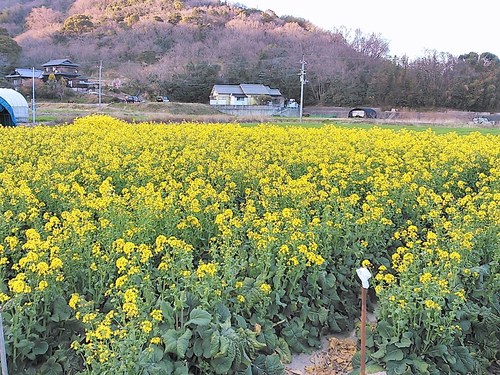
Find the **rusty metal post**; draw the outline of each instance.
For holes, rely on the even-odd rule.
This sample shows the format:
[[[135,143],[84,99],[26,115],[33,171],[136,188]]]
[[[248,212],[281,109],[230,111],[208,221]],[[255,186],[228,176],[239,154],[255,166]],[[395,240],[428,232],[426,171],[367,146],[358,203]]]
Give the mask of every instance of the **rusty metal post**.
[[[4,331],[2,315],[3,309],[4,308],[0,307],[0,352],[1,370],[1,374],[4,375],[8,375],[7,361],[6,354],[6,348],[4,336]]]
[[[361,301],[361,352],[360,375],[365,375],[366,350],[366,324],[367,318],[366,313],[367,315],[366,309],[367,289],[362,286]]]
[[[361,344],[360,375],[365,375],[366,349],[366,326],[367,316],[366,307],[367,291],[369,287],[368,279],[372,276],[370,272],[367,268],[363,267],[356,270],[358,276],[362,282],[361,305]]]

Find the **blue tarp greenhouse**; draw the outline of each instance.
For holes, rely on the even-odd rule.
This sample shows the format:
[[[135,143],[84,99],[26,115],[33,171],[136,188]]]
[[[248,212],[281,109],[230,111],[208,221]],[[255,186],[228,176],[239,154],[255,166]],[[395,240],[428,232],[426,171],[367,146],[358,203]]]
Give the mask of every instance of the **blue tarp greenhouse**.
[[[20,123],[28,122],[29,118],[29,111],[28,104],[26,100],[23,95],[12,89],[0,88],[0,124],[4,126],[14,126]]]

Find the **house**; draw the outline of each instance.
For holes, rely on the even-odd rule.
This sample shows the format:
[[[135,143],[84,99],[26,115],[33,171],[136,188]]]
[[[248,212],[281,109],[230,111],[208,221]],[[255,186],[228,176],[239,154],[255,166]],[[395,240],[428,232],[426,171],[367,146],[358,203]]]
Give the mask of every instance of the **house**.
[[[4,126],[14,126],[22,122],[28,122],[29,118],[29,109],[28,104],[26,100],[23,95],[16,91],[12,89],[0,88],[0,124]]]
[[[43,80],[46,81],[48,80],[50,75],[53,74],[58,81],[62,78],[66,81],[68,87],[76,88],[81,80],[81,75],[78,70],[79,65],[74,63],[68,59],[58,59],[54,60],[51,60],[46,63],[42,65],[43,69]]]
[[[13,89],[17,90],[21,87],[27,85],[32,85],[32,81],[33,77],[36,79],[42,79],[43,70],[34,69],[36,70],[26,68],[16,68],[13,72],[5,77],[10,84]]]
[[[210,96],[210,105],[219,106],[243,106],[268,105],[280,107],[284,107],[284,98],[279,89],[269,88],[271,87],[261,84],[247,84],[231,85],[217,84],[213,86]]]

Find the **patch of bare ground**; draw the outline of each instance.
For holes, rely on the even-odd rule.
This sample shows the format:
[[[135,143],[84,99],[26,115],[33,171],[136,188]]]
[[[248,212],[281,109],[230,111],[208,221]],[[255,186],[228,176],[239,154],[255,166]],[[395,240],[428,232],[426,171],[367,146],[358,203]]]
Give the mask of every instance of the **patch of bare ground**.
[[[349,373],[352,369],[352,357],[356,352],[356,343],[354,339],[350,337],[345,338],[331,337],[324,340],[323,348],[309,355],[303,354],[294,357],[291,364],[287,366],[286,370],[288,375],[304,375],[308,374],[323,375],[344,375]]]

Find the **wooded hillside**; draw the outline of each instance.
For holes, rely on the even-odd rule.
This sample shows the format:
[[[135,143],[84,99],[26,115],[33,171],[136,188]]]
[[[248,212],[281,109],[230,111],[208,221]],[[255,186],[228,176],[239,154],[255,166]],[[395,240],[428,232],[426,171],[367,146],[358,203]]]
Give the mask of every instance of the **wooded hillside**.
[[[0,35],[0,60],[4,68],[2,74],[14,67],[38,66],[51,59],[68,57],[80,65],[84,74],[95,77],[101,59],[106,82],[132,94],[153,95],[168,95],[174,100],[190,102],[207,102],[211,87],[216,83],[261,83],[278,88],[289,98],[299,98],[300,86],[298,76],[302,55],[307,62],[306,104],[345,106],[364,105],[388,107],[428,108],[443,107],[476,111],[500,111],[500,65],[498,57],[490,53],[465,52],[461,57],[433,51],[414,61],[401,57],[388,57],[388,42],[379,35],[347,30],[322,30],[304,19],[288,16],[278,17],[272,10],[262,11],[212,0],[0,0],[0,26],[6,29],[10,35]],[[13,42],[12,38],[22,49],[20,53],[11,54]]]

